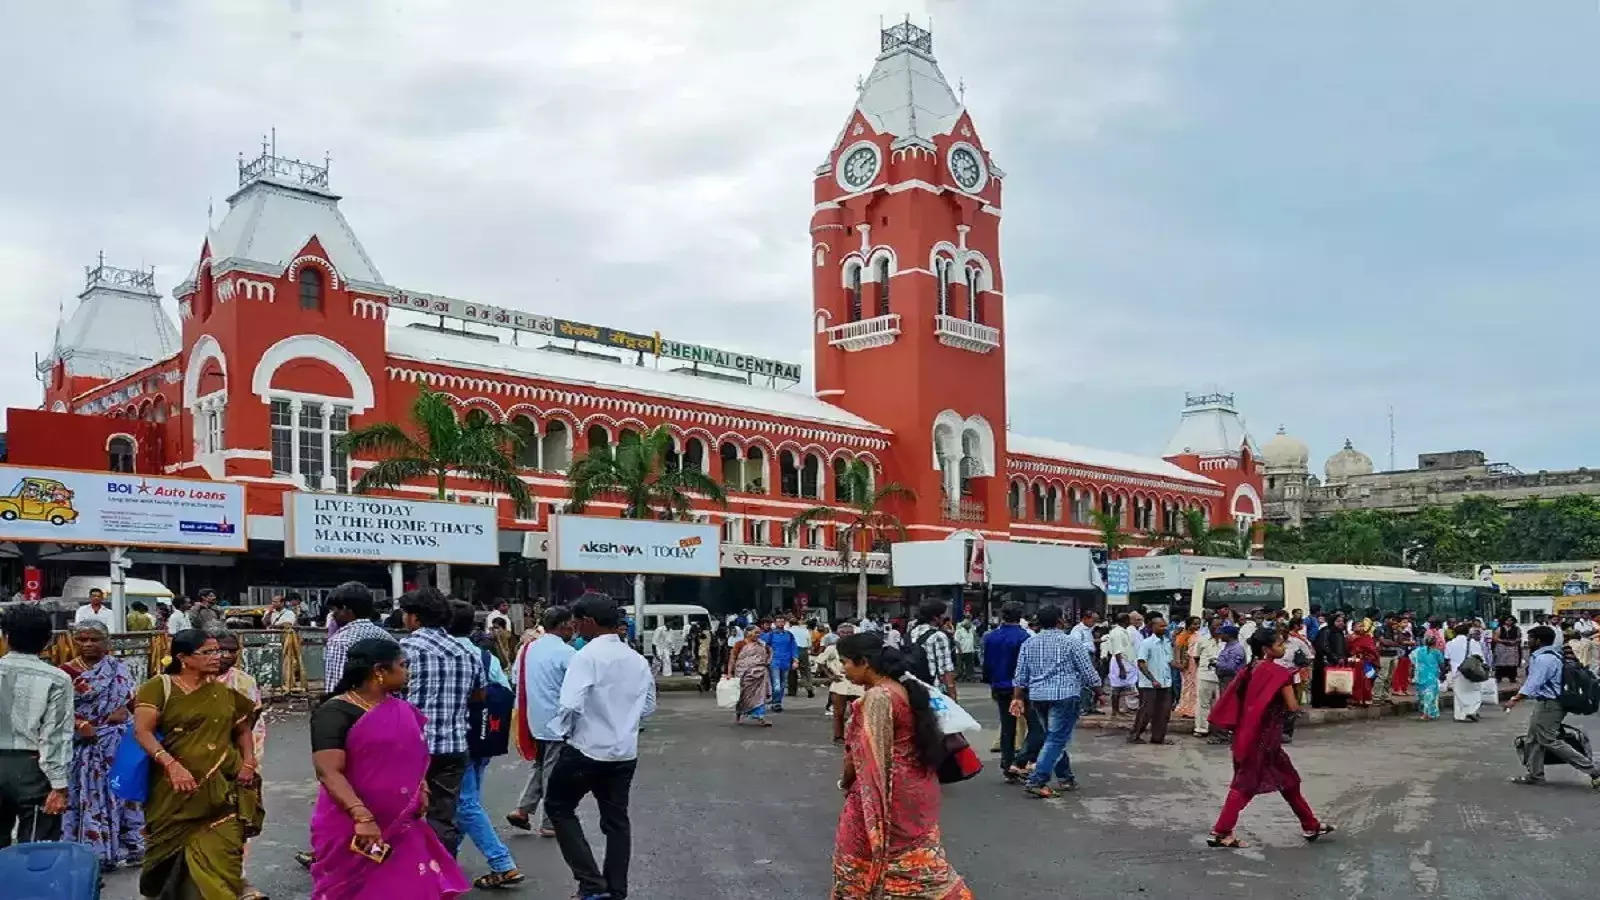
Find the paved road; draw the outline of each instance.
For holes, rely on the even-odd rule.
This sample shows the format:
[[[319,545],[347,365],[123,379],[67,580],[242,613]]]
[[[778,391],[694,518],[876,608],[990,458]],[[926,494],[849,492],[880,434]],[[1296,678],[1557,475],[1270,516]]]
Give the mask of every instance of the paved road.
[[[1204,847],[1202,837],[1217,811],[1229,770],[1227,749],[1186,739],[1167,746],[1127,746],[1117,733],[1085,730],[1074,742],[1074,762],[1084,789],[1064,799],[1037,802],[1000,783],[994,765],[977,780],[946,788],[943,820],[947,850],[980,898],[1130,897],[1171,898],[1270,896],[1276,898],[1447,897],[1451,900],[1588,897],[1600,876],[1600,857],[1594,851],[1600,797],[1566,767],[1551,768],[1551,786],[1531,789],[1508,784],[1517,769],[1509,742],[1526,724],[1524,709],[1508,716],[1495,710],[1478,725],[1391,720],[1305,730],[1291,749],[1314,807],[1343,830],[1325,843],[1305,846],[1285,805],[1275,796],[1262,797],[1244,814],[1239,832],[1256,847],[1236,854]],[[827,895],[839,758],[817,700],[794,702],[772,730],[739,729],[708,698],[669,694],[641,742],[643,756],[633,798],[635,900],[823,898]],[[290,859],[305,839],[305,820],[316,790],[310,768],[303,714],[274,711],[266,763],[268,830],[252,846],[250,876],[276,899],[307,897],[310,879]],[[575,889],[554,843],[518,832],[509,841],[530,883],[513,894],[528,900],[567,900]],[[488,794],[498,821],[522,785],[521,764],[501,760],[490,770]],[[112,876],[106,897],[136,897],[131,872]],[[470,875],[485,871],[482,857],[469,847],[461,857]],[[992,704],[968,704],[987,724],[995,719]],[[590,806],[585,824],[594,840],[600,836]]]

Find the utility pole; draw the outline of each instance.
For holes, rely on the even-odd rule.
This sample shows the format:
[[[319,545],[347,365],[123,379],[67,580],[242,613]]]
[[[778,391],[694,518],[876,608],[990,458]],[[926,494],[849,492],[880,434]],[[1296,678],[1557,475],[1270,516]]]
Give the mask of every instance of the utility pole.
[[[1389,450],[1388,471],[1396,471],[1395,444],[1395,422],[1393,405],[1391,404],[1388,409],[1389,441]]]

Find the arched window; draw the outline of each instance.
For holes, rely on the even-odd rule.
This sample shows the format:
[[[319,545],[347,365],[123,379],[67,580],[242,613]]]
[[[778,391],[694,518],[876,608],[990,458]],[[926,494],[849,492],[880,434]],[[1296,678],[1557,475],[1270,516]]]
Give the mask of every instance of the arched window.
[[[682,468],[687,471],[700,472],[705,472],[705,461],[706,451],[704,442],[698,438],[688,438],[685,443],[682,459]]]
[[[859,264],[851,264],[847,271],[847,299],[848,305],[847,316],[849,322],[859,321],[862,316],[862,272]]]
[[[820,499],[821,495],[819,482],[822,477],[822,460],[814,454],[807,454],[802,460],[800,491],[802,497],[813,499]]]
[[[521,444],[516,451],[518,465],[525,468],[536,469],[540,467],[539,456],[541,446],[537,428],[534,422],[526,416],[518,416],[512,420],[511,427],[521,440]]]
[[[590,427],[587,432],[587,439],[589,448],[593,449],[597,447],[608,446],[610,443],[610,436],[607,430],[602,426],[597,424]]]
[[[737,491],[744,491],[743,464],[742,454],[737,446],[729,442],[725,442],[720,445],[719,452],[721,463],[721,476],[726,489]]]
[[[1015,520],[1021,520],[1024,516],[1024,500],[1021,482],[1012,482],[1009,489],[1008,505],[1011,517]]]
[[[936,261],[935,272],[938,295],[938,315],[945,316],[949,315],[949,278],[952,261],[944,257],[939,257]]]
[[[539,456],[541,469],[545,471],[564,472],[570,467],[571,459],[570,435],[567,425],[559,420],[552,420],[547,423],[543,437],[539,438]]]
[[[876,276],[878,284],[878,304],[877,315],[882,316],[889,315],[891,311],[890,296],[890,267],[889,260],[886,255],[878,260],[876,266],[877,272]]]
[[[799,497],[801,488],[801,475],[796,455],[793,451],[785,450],[778,453],[779,467],[780,495],[790,497]]]
[[[322,310],[323,298],[323,279],[321,273],[312,266],[304,266],[301,270],[298,279],[300,306],[303,310]]]
[[[119,436],[111,439],[108,444],[108,467],[111,472],[134,473],[134,445],[131,439]]]
[[[967,270],[968,306],[969,320],[980,323],[983,321],[980,290],[979,289],[981,271],[976,267],[969,267]]]
[[[840,456],[835,458],[832,463],[833,477],[833,494],[832,499],[836,502],[846,502],[853,501],[853,497],[849,496],[850,492],[846,483],[846,473],[848,464],[844,457]]]

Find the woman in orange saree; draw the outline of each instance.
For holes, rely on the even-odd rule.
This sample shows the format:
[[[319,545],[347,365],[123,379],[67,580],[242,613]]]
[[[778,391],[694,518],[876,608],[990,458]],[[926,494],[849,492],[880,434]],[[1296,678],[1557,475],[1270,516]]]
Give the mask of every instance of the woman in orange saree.
[[[905,673],[904,659],[897,649],[884,647],[877,633],[858,633],[841,639],[836,646],[848,678],[866,689],[853,710],[846,731],[846,759],[840,786],[846,794],[835,839],[833,900],[878,900],[882,898],[908,898],[912,900],[972,900],[972,893],[944,856],[939,827],[940,787],[935,767],[943,757],[943,736],[925,690],[919,682],[899,680]]]

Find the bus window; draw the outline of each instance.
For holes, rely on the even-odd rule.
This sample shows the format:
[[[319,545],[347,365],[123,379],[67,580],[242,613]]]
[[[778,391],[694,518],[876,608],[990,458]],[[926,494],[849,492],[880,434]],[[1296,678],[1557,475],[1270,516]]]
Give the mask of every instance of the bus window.
[[[1429,585],[1416,583],[1403,583],[1403,609],[1411,610],[1422,621],[1426,621],[1433,615],[1446,615],[1447,613],[1436,610],[1434,604],[1430,598]]]
[[[1397,612],[1403,608],[1404,590],[1401,584],[1394,582],[1378,582],[1373,584],[1374,592],[1374,605],[1385,615]]]
[[[1329,613],[1341,606],[1340,597],[1339,582],[1330,579],[1307,578],[1307,585],[1308,603],[1312,606],[1316,606]]]
[[[1498,593],[1491,588],[1483,587],[1476,587],[1468,589],[1475,592],[1475,599],[1478,615],[1488,621],[1496,615],[1496,605],[1499,599]]]
[[[1284,587],[1282,578],[1229,577],[1206,579],[1203,606],[1213,608],[1225,605],[1246,609],[1265,606],[1270,607],[1282,607],[1284,603]]]
[[[1366,611],[1374,605],[1374,583],[1366,581],[1345,580],[1340,583],[1341,593],[1341,607],[1351,609],[1364,616]]]

